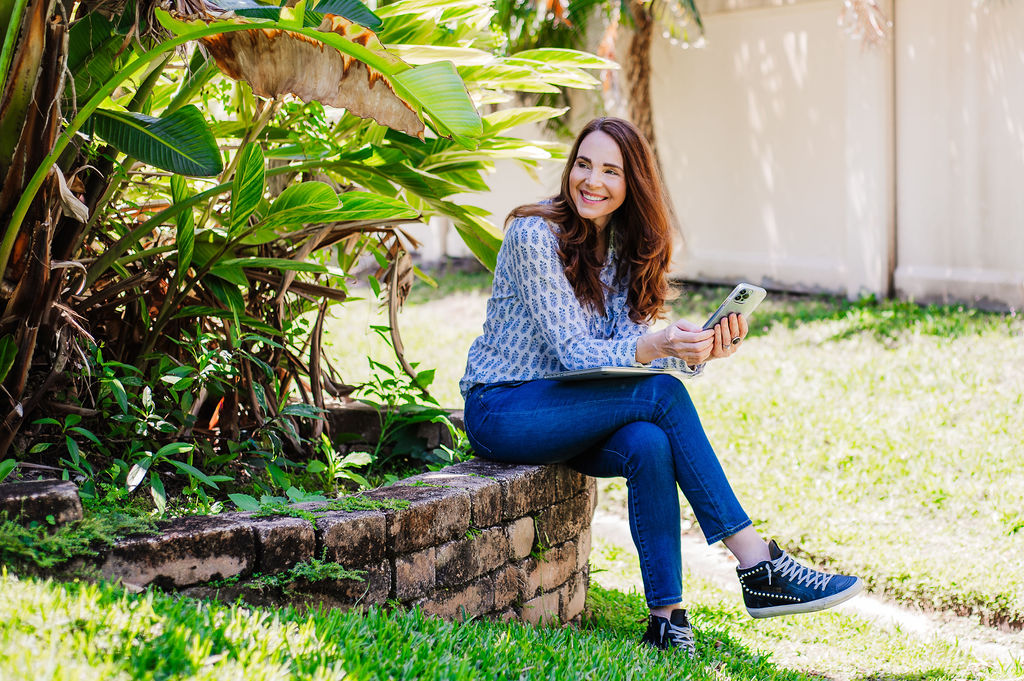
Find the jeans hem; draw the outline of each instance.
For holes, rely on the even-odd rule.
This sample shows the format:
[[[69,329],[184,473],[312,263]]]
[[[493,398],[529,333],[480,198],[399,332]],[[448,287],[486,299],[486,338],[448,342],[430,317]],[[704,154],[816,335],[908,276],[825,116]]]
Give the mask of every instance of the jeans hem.
[[[673,598],[662,598],[656,599],[652,602],[648,600],[648,608],[655,608],[681,604],[682,600],[681,594]]]
[[[706,536],[706,541],[709,546],[714,544],[721,540],[739,532],[747,527],[752,525],[752,521],[748,519],[733,527],[735,528],[723,530],[710,537]]]

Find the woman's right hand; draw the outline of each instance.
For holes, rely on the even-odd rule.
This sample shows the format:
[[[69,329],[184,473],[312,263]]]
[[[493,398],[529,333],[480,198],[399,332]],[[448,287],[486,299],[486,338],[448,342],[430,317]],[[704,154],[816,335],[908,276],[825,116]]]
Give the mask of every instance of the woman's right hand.
[[[681,319],[659,331],[647,333],[637,345],[637,360],[645,364],[659,357],[673,357],[683,360],[690,366],[695,366],[708,360],[714,348],[715,334],[713,330],[704,330],[699,326]]]

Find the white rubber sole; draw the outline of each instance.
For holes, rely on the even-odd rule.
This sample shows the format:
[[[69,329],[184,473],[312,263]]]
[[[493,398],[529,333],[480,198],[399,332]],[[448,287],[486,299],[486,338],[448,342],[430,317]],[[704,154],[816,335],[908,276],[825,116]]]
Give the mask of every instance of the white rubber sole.
[[[808,602],[760,608],[746,608],[749,615],[754,618],[765,618],[786,615],[821,611],[833,607],[850,599],[863,591],[864,585],[863,581],[858,577],[854,583],[846,589],[824,598]]]

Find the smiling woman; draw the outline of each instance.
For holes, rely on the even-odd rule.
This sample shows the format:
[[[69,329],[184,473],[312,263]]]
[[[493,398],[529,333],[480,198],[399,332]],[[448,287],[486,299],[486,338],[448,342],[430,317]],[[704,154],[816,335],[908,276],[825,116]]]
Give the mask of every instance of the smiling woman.
[[[514,209],[498,257],[484,331],[470,348],[466,373],[461,382],[467,436],[479,457],[515,464],[565,463],[588,476],[626,478],[630,527],[637,549],[650,616],[644,644],[694,653],[694,637],[682,602],[682,572],[678,490],[686,497],[709,544],[722,541],[739,561],[737,573],[748,612],[755,618],[821,610],[852,597],[863,588],[859,578],[823,573],[798,564],[774,542],[762,540],[734,493],[683,384],[665,371],[583,381],[561,381],[551,377],[561,371],[599,367],[651,367],[696,376],[707,360],[732,356],[749,329],[743,317],[733,313],[709,330],[681,319],[656,332],[649,327],[662,313],[668,293],[666,277],[671,248],[667,203],[648,143],[631,123],[617,118],[597,118],[585,126],[568,157],[559,194],[544,202]]]

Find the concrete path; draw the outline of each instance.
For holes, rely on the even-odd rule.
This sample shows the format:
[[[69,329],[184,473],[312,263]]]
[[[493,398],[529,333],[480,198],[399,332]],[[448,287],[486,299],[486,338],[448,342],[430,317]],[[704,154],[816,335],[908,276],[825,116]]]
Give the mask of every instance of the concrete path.
[[[838,611],[859,616],[880,626],[899,630],[926,640],[937,638],[960,646],[979,658],[1009,664],[1014,660],[1024,660],[1024,633],[1007,631],[981,625],[971,619],[946,613],[930,613],[901,606],[868,593],[864,593],[837,607]],[[736,561],[720,543],[709,548],[701,536],[684,532],[682,536],[684,567],[724,589],[736,593],[739,599],[739,585],[735,575]],[[636,556],[627,520],[620,516],[599,510],[595,514],[592,525],[593,535]],[[638,583],[636,588],[642,592],[642,585]]]

